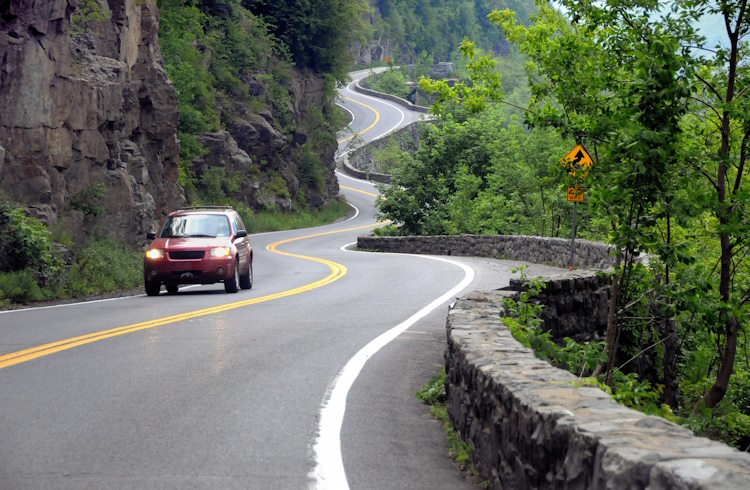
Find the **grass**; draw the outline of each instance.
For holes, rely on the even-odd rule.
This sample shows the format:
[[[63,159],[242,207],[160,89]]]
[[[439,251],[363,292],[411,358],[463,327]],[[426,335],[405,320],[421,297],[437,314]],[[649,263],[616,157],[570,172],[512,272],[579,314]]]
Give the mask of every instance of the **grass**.
[[[351,207],[343,200],[335,200],[320,210],[309,212],[304,212],[286,213],[279,211],[260,211],[248,216],[243,216],[243,220],[250,234],[263,232],[288,230],[292,229],[313,227],[331,223],[345,216],[351,211]]]
[[[79,298],[92,294],[128,290],[141,286],[143,279],[141,252],[126,247],[110,239],[95,239],[74,251],[74,261],[68,269],[58,261],[54,266],[54,273],[27,268],[19,271],[0,273],[0,308],[6,308],[14,305],[53,300]],[[51,276],[41,287],[39,280],[39,276]]]
[[[446,406],[445,379],[446,373],[444,367],[439,376],[434,376],[416,393],[417,399],[430,406],[430,413],[437,420],[442,423],[445,434],[445,441],[448,454],[456,463],[459,470],[466,473],[482,488],[489,488],[489,482],[482,480],[478,472],[471,462],[471,455],[472,447],[470,443],[462,440],[451,423]]]

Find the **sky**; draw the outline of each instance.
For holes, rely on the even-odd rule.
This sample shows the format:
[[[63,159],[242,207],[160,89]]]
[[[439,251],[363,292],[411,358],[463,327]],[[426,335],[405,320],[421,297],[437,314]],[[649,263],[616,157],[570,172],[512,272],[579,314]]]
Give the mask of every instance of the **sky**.
[[[712,16],[705,15],[699,24],[699,30],[707,39],[709,48],[720,42],[725,46],[727,45],[728,41],[726,30],[723,19],[720,15],[710,15]]]

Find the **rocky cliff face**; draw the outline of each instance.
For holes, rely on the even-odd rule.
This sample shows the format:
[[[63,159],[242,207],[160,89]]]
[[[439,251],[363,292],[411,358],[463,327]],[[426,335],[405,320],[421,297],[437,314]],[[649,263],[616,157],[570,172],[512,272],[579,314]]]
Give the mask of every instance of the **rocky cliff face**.
[[[349,52],[353,60],[355,65],[368,65],[374,62],[383,61],[387,58],[393,58],[393,48],[395,47],[389,39],[379,36],[378,39],[370,40],[366,42],[360,41],[354,41],[349,48]],[[377,2],[370,0],[369,5],[370,8],[369,13],[364,16],[364,20],[372,26],[376,24],[377,19],[382,16]],[[404,52],[403,55],[409,50],[401,47]]]
[[[221,172],[217,176],[234,183],[231,189],[223,188],[223,192],[255,209],[267,207],[289,211],[302,192],[307,203],[315,208],[321,206],[338,195],[338,185],[335,175],[335,152],[338,146],[331,136],[330,143],[322,146],[318,140],[315,150],[318,159],[326,166],[320,187],[300,180],[305,178],[305,172],[302,168],[304,157],[300,156],[301,147],[311,140],[310,114],[331,104],[326,94],[324,78],[294,70],[286,88],[289,93],[288,107],[284,108],[293,122],[295,130],[286,132],[277,114],[279,110],[268,100],[268,106],[257,113],[251,112],[240,102],[223,108],[223,112],[229,115],[225,131],[200,134],[195,138],[209,152],[193,160],[193,171],[200,181],[218,180],[202,178],[208,172]],[[263,97],[265,89],[263,84],[249,79],[246,83],[255,96]]]
[[[132,243],[142,242],[142,236],[168,211],[183,204],[185,199],[177,180],[177,162],[179,151],[176,135],[178,109],[175,93],[162,67],[158,41],[158,11],[153,0],[113,0],[98,3],[102,11],[112,11],[108,19],[87,24],[71,22],[77,2],[64,0],[12,0],[0,3],[0,172],[0,196],[23,204],[50,225],[62,222],[76,237],[76,230],[98,231]],[[94,212],[92,204],[101,205],[101,214]]]

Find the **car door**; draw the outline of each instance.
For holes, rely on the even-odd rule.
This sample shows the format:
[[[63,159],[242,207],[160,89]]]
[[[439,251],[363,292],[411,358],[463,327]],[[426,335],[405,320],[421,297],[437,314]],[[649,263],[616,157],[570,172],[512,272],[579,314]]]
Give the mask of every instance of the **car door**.
[[[237,238],[234,243],[238,251],[238,254],[240,258],[240,266],[241,270],[247,270],[250,265],[251,249],[249,237],[245,236],[246,237]],[[238,214],[233,214],[231,217],[233,235],[236,236],[237,232],[241,230],[246,230],[244,224]]]

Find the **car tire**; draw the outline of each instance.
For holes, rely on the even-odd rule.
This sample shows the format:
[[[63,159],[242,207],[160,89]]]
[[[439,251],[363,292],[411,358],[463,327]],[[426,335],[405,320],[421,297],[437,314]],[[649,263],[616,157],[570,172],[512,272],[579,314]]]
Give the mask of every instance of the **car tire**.
[[[243,289],[251,289],[253,284],[253,269],[252,262],[250,262],[247,273],[240,276],[240,287]]]
[[[177,284],[166,284],[166,289],[168,294],[177,294],[177,293],[179,289],[179,285]]]
[[[149,296],[158,296],[160,292],[161,286],[160,282],[154,282],[146,280],[145,283],[145,291],[148,297]]]
[[[240,287],[240,281],[239,260],[236,260],[232,276],[224,280],[225,293],[237,293]]]

